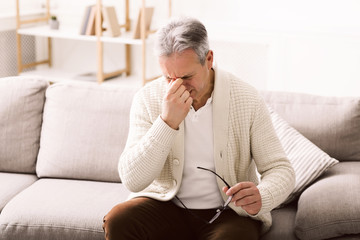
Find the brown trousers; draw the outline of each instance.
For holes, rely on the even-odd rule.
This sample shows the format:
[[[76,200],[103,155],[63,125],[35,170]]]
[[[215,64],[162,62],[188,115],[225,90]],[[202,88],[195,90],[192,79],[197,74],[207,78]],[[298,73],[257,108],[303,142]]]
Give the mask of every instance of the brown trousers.
[[[133,199],[117,205],[104,217],[103,227],[106,240],[181,240],[229,240],[227,239],[246,240],[259,239],[261,223],[250,218],[238,216],[233,210],[229,209],[225,210],[212,224],[205,223],[215,215],[216,210],[188,210],[178,207],[172,202],[163,202],[148,198],[142,198]]]

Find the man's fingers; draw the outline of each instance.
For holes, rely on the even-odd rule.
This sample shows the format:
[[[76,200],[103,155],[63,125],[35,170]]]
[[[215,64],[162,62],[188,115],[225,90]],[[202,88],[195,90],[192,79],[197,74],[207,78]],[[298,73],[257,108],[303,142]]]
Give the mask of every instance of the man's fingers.
[[[223,191],[229,196],[233,196],[232,198],[232,202],[233,202],[235,206],[241,207],[247,212],[250,214],[254,215],[258,213],[260,211],[262,204],[261,196],[259,190],[256,185],[252,182],[240,182],[229,189],[228,187],[223,187]]]
[[[189,110],[190,110],[190,108],[193,102],[193,99],[190,97],[188,97],[186,101],[185,102],[185,103]]]
[[[174,93],[178,91],[176,90],[180,89],[178,88],[182,86],[183,80],[180,78],[179,78],[175,80],[171,80],[169,84],[168,85],[168,92],[173,94]]]
[[[227,190],[226,195],[230,196],[233,195],[243,189],[251,188],[251,187],[255,186],[255,184],[251,182],[241,182],[239,183],[238,183],[229,189]]]
[[[238,206],[243,205],[247,205],[251,204],[260,200],[260,194],[258,189],[255,185],[254,183],[248,182],[241,182],[243,183],[239,183],[227,190],[226,194],[229,196],[233,196],[232,202],[236,202],[237,207]]]
[[[190,93],[186,90],[182,93],[181,97],[180,97],[183,102],[187,102],[185,101],[190,97]]]
[[[246,195],[248,196],[239,197],[241,198],[233,197],[234,200],[235,198],[234,202],[236,206],[247,206],[255,203],[259,201],[261,199],[256,195]]]
[[[245,197],[254,195],[255,194],[255,190],[251,188],[246,188],[242,189],[233,195],[238,199],[245,198]]]

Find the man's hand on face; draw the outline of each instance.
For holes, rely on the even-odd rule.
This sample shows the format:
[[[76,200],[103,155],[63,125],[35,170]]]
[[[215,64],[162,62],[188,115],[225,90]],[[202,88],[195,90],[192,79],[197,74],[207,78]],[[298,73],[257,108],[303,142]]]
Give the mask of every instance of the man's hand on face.
[[[252,215],[256,215],[261,210],[262,204],[261,196],[259,190],[255,184],[251,182],[240,182],[229,189],[228,187],[224,187],[223,190],[228,196],[233,196],[232,201],[232,203],[233,201],[235,206],[239,206],[243,208],[248,214]]]
[[[190,96],[190,94],[182,84],[183,80],[179,78],[175,80],[171,80],[168,86],[167,91],[164,97],[163,101],[161,117],[170,127],[174,129],[178,129],[180,123],[184,120],[188,113],[192,104],[193,100]]]

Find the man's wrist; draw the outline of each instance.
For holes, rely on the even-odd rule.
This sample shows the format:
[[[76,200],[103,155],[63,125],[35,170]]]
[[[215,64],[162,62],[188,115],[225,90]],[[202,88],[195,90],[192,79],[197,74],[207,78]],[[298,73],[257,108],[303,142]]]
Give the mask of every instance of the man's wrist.
[[[178,130],[179,129],[179,125],[177,125],[173,123],[170,123],[172,122],[165,119],[164,118],[161,114],[160,117],[169,127],[170,127],[175,130]]]

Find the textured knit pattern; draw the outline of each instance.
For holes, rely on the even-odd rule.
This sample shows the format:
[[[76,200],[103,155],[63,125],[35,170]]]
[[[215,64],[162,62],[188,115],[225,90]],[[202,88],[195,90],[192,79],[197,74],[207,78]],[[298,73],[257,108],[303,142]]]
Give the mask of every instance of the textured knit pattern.
[[[215,83],[213,101],[214,151],[215,166],[217,173],[225,178],[231,186],[243,181],[251,181],[257,183],[262,199],[262,207],[259,213],[252,218],[263,221],[263,233],[271,227],[271,218],[270,211],[284,201],[294,187],[295,178],[293,169],[283,150],[272,124],[266,105],[256,90],[227,72],[215,69]],[[165,201],[171,200],[177,192],[181,183],[184,158],[184,125],[181,123],[179,130],[173,130],[160,118],[162,99],[165,93],[167,84],[165,79],[161,78],[148,84],[136,94],[131,110],[129,135],[127,143],[119,162],[119,171],[122,181],[130,191],[134,192],[131,197],[146,196]],[[230,207],[243,216],[250,216],[241,208],[230,203]],[[255,164],[262,177],[259,184],[256,175]],[[219,192],[224,184],[218,180]],[[228,197],[222,193],[224,200]]]

